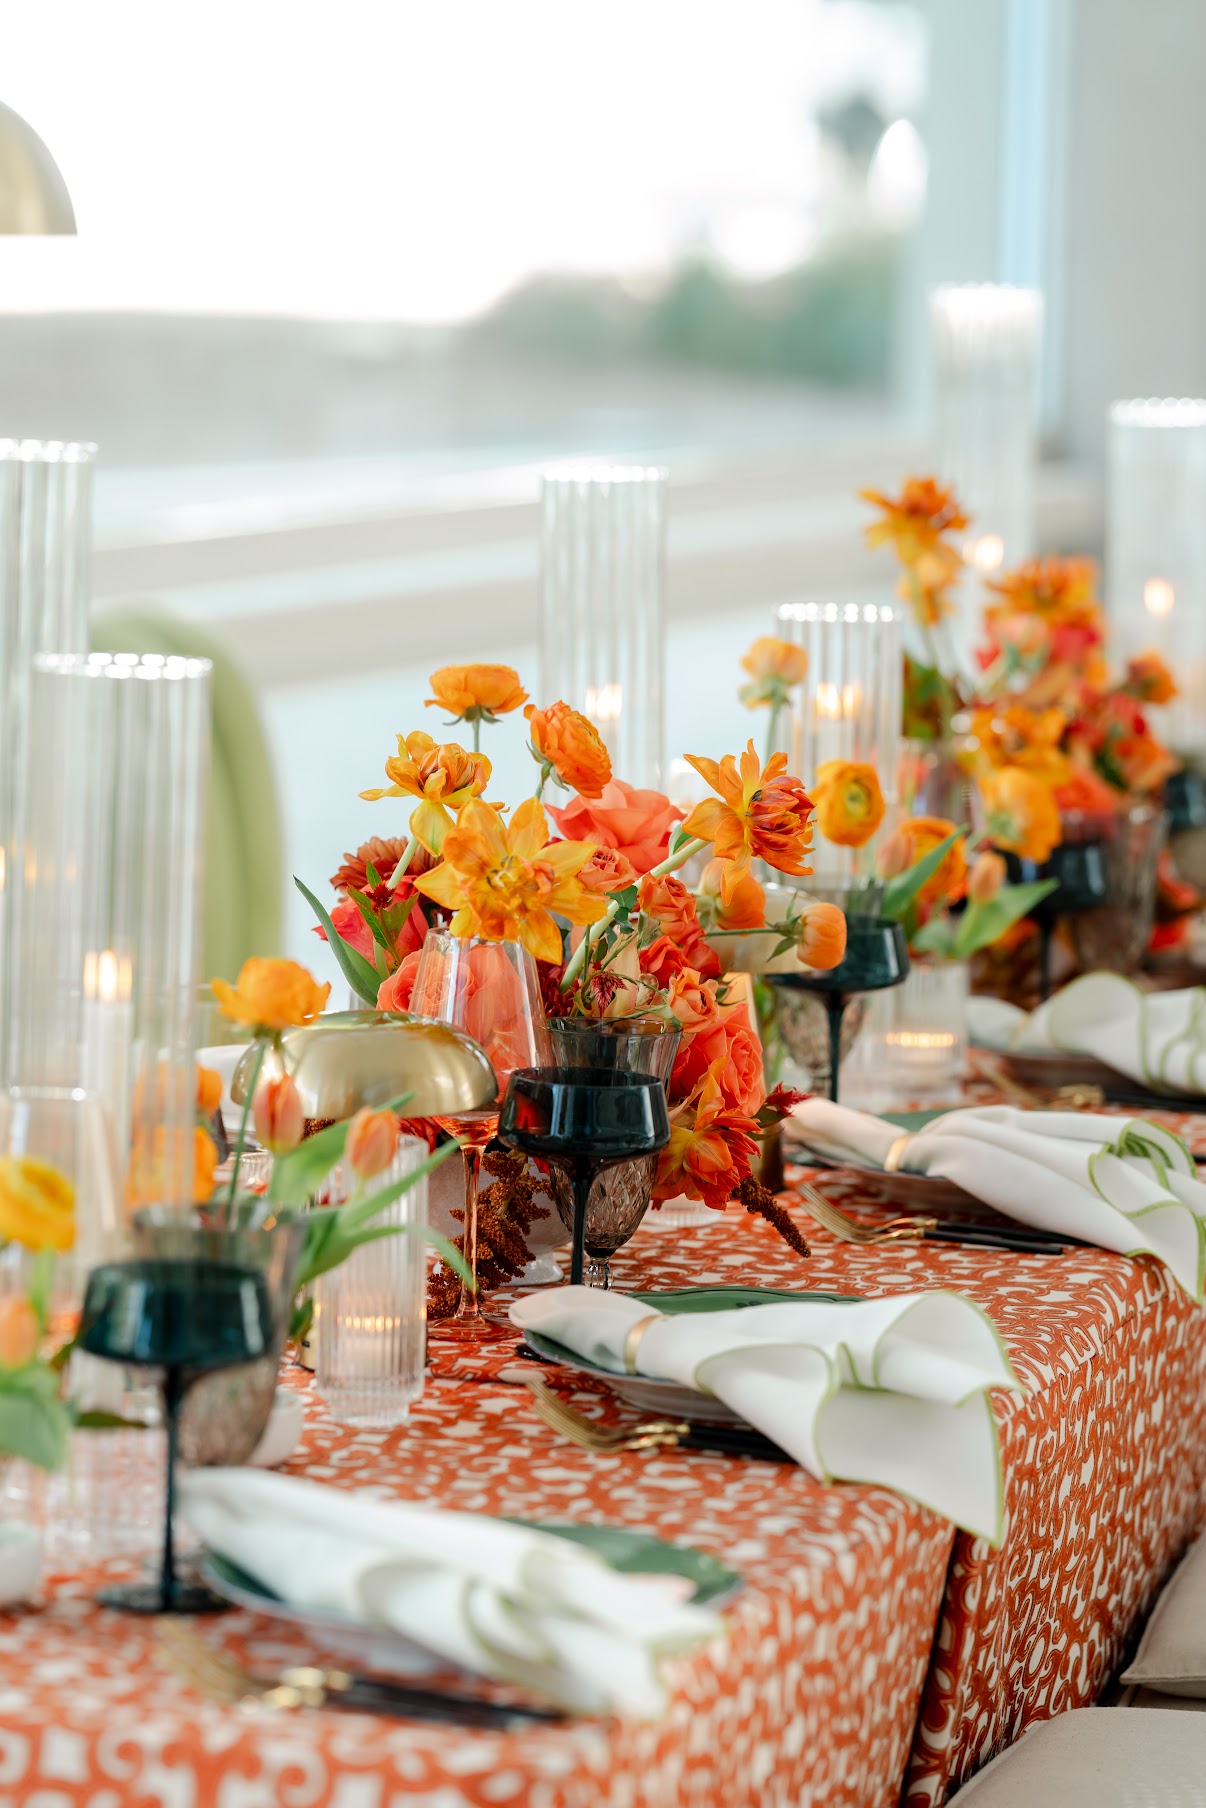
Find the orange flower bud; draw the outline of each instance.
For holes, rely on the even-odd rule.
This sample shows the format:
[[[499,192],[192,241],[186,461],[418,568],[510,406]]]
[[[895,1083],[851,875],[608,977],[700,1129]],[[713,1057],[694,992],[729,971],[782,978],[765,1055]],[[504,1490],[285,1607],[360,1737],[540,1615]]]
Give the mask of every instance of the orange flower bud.
[[[368,1179],[384,1171],[394,1159],[399,1139],[398,1122],[391,1111],[363,1108],[350,1121],[344,1152],[347,1163],[359,1178]]]
[[[913,860],[911,840],[907,833],[899,828],[888,835],[879,848],[876,858],[876,870],[879,876],[885,880],[898,876],[907,870]]]
[[[25,1297],[14,1297],[0,1301],[0,1369],[22,1367],[36,1356],[40,1338],[40,1329],[37,1316],[30,1302]]]
[[[820,970],[828,970],[838,965],[844,956],[847,937],[847,925],[845,915],[837,905],[818,901],[805,906],[801,918],[801,928],[798,956],[802,963]]]
[[[304,1132],[305,1116],[301,1098],[295,1083],[289,1075],[263,1081],[256,1091],[253,1103],[253,1113],[256,1136],[261,1144],[275,1154],[285,1154],[301,1142]]]
[[[967,894],[972,904],[987,904],[997,896],[1006,877],[1007,870],[1005,861],[1000,855],[991,851],[986,851],[979,854],[972,865],[967,884]]]
[[[210,1117],[220,1108],[223,1091],[223,1083],[221,1075],[214,1070],[198,1065],[196,1070],[197,1088],[196,1104],[198,1112],[205,1117]]]

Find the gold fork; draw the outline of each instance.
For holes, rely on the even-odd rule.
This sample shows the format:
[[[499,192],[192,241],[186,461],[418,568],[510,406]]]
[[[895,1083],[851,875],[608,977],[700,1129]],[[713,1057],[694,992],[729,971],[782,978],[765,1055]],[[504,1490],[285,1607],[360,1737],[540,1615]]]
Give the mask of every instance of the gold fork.
[[[674,1446],[690,1434],[693,1428],[685,1421],[651,1420],[629,1428],[604,1426],[586,1417],[570,1406],[536,1374],[525,1374],[524,1381],[531,1393],[536,1413],[548,1427],[585,1450],[601,1453]]]
[[[797,1191],[806,1212],[820,1225],[840,1240],[857,1245],[877,1245],[892,1242],[921,1240],[927,1231],[935,1229],[938,1221],[931,1217],[913,1216],[895,1219],[876,1227],[865,1226],[850,1218],[806,1181],[797,1182]]]
[[[1087,1083],[1062,1084],[1049,1095],[1044,1096],[1020,1083],[1002,1069],[998,1063],[985,1061],[973,1051],[969,1057],[969,1064],[975,1076],[995,1087],[1015,1103],[1033,1109],[1049,1109],[1055,1107],[1070,1109],[1098,1109],[1105,1103],[1105,1096],[1101,1087]]]

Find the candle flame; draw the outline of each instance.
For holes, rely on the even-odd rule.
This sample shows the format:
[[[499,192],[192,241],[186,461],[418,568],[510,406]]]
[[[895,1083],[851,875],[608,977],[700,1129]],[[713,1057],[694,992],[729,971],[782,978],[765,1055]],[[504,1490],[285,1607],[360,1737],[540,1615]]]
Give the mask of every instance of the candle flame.
[[[884,1039],[892,1046],[904,1050],[948,1050],[954,1048],[959,1038],[951,1031],[911,1031],[888,1031]]]
[[[122,957],[110,949],[98,952],[88,951],[84,961],[83,984],[85,997],[109,1004],[129,998],[132,991],[132,966],[128,957]]]
[[[1004,557],[1004,545],[1002,537],[995,534],[986,534],[969,543],[965,550],[967,561],[977,570],[984,573],[995,571],[1002,565]]]
[[[621,716],[623,703],[623,692],[621,684],[610,682],[597,687],[588,685],[585,692],[583,714],[597,726],[603,726],[618,720]]]
[[[815,695],[815,713],[818,719],[837,720],[854,718],[859,711],[861,700],[861,686],[852,680],[840,688],[833,682],[818,682]]]
[[[1167,616],[1172,613],[1175,601],[1175,593],[1172,585],[1163,578],[1151,578],[1144,583],[1143,600],[1145,610],[1151,615],[1159,617]]]

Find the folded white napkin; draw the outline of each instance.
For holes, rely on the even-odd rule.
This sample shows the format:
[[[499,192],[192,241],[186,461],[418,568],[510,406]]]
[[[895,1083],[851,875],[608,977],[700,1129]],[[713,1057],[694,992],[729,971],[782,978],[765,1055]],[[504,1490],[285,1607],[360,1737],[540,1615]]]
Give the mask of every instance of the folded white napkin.
[[[841,1304],[808,1300],[702,1314],[662,1315],[623,1294],[566,1286],[527,1296],[512,1304],[510,1317],[520,1327],[556,1340],[594,1364],[623,1374],[628,1354],[640,1375],[681,1384],[718,1397],[820,1479],[855,1481],[890,1487],[996,1543],[1001,1533],[1002,1498],[997,1433],[987,1389],[1019,1386],[994,1327],[976,1305],[955,1293],[937,1291]]]
[[[897,1165],[901,1171],[945,1178],[1017,1222],[1065,1234],[1126,1255],[1151,1254],[1164,1261],[1182,1288],[1201,1301],[1206,1263],[1206,1189],[1182,1140],[1150,1121],[1081,1112],[1029,1111],[1000,1106],[956,1110],[934,1119],[905,1141]],[[891,1147],[902,1139],[899,1128],[879,1118],[813,1097],[793,1109],[794,1124],[807,1147],[833,1159],[882,1168]]]
[[[180,1479],[180,1507],[204,1543],[297,1608],[343,1615],[393,1630],[427,1651],[471,1671],[528,1686],[578,1711],[622,1711],[649,1719],[665,1705],[658,1659],[694,1647],[724,1630],[718,1616],[685,1602],[681,1577],[623,1576],[589,1551],[565,1539],[482,1515],[387,1502],[301,1480],[252,1470],[211,1468],[189,1472]]]
[[[1119,974],[1090,973],[1071,983],[1029,1015],[999,1000],[975,998],[969,1001],[969,1023],[973,1037],[988,1046],[1016,1052],[1057,1049],[1092,1056],[1114,1070],[1157,1091],[1177,1091],[1198,1095],[1206,1093],[1206,988],[1147,994]]]

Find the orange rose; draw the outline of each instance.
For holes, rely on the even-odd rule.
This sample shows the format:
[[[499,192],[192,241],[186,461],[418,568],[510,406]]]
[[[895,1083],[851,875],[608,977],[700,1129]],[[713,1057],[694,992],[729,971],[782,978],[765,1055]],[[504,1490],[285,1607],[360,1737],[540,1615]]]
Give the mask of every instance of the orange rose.
[[[430,676],[430,684],[434,694],[426,704],[447,709],[454,720],[491,721],[518,708],[527,701],[528,693],[523,689],[517,672],[507,665],[470,664],[442,668]]]
[[[398,1148],[399,1130],[397,1119],[391,1111],[363,1108],[350,1120],[344,1151],[344,1159],[358,1177],[366,1180],[383,1172],[393,1161]]]
[[[668,990],[673,980],[688,967],[687,956],[668,935],[662,934],[640,952],[640,964],[642,972],[651,977],[660,990]]]
[[[612,776],[610,757],[595,725],[562,700],[542,711],[529,704],[524,712],[529,725],[534,753],[545,768],[551,768],[563,785],[589,799],[598,799]]]
[[[625,855],[612,848],[596,847],[591,857],[578,875],[580,883],[589,891],[602,895],[612,895],[626,890],[638,882],[640,875]]]
[[[37,1353],[41,1335],[38,1317],[29,1300],[23,1297],[11,1297],[0,1301],[0,1369],[22,1367],[33,1361]]]
[[[666,858],[671,827],[684,816],[662,793],[652,790],[640,790],[614,777],[604,788],[598,801],[576,796],[563,808],[549,807],[549,814],[566,840],[590,842],[603,849],[611,849],[625,858],[638,873],[646,873]]]
[[[963,839],[956,840],[936,870],[920,889],[916,899],[919,905],[935,905],[942,907],[955,904],[964,897],[966,888],[967,862]],[[932,817],[915,817],[904,820],[897,831],[908,839],[910,854],[909,867],[915,865],[954,832],[956,825],[944,819]]]
[[[862,848],[882,823],[886,807],[877,774],[871,765],[854,761],[832,760],[823,763],[817,770],[812,788],[816,826],[826,839],[840,846]]]
[[[838,906],[821,901],[807,903],[801,915],[800,936],[797,953],[801,963],[815,969],[824,971],[840,965],[845,953],[847,938],[847,922],[844,914]]]
[[[699,882],[699,891],[708,907],[709,926],[726,931],[752,930],[766,926],[766,895],[761,885],[749,871],[743,871],[731,862],[713,858],[705,867]]]
[[[640,911],[674,942],[689,963],[705,977],[716,977],[720,971],[719,960],[705,939],[693,896],[684,884],[672,875],[658,877],[648,874],[639,882],[638,903]]]
[[[253,957],[244,963],[235,988],[222,979],[213,979],[211,986],[223,1014],[231,1020],[245,1025],[257,1033],[274,1033],[288,1027],[310,1023],[322,1013],[330,994],[330,984],[318,985],[308,971],[298,963],[286,959]]]
[[[725,1108],[755,1118],[765,1100],[761,1044],[750,1022],[745,1003],[720,1009],[712,1021],[694,1031],[685,1033],[672,1070],[670,1094],[672,1100],[687,1098],[710,1072],[717,1083]]]
[[[977,856],[971,868],[967,886],[967,896],[973,904],[988,904],[996,898],[1005,880],[1007,871],[1004,859],[998,854],[991,851],[984,851]]]
[[[381,1011],[405,1013],[410,1010],[412,993],[421,955],[421,950],[414,950],[404,958],[395,972],[383,981],[378,991],[376,1008]]]
[[[264,1080],[257,1089],[253,1102],[253,1115],[257,1140],[274,1154],[285,1154],[301,1142],[304,1134],[305,1114],[299,1091],[291,1076],[286,1075]]]
[[[224,1089],[221,1075],[213,1070],[198,1064],[196,1072],[197,1082],[197,1096],[196,1103],[198,1112],[205,1117],[211,1117],[220,1107]]]
[[[995,842],[1027,859],[1043,863],[1063,837],[1060,813],[1050,785],[1021,767],[1007,766],[985,774],[980,783],[989,832]]]

